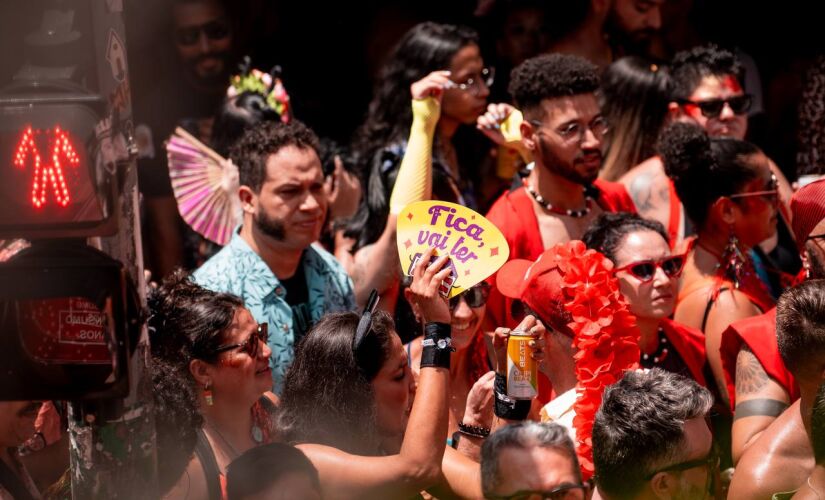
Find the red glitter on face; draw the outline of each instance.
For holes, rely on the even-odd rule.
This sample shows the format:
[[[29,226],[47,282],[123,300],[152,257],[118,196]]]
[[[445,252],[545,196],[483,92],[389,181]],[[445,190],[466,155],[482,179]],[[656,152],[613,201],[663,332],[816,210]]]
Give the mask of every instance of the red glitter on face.
[[[722,84],[724,88],[734,93],[739,93],[744,92],[737,78],[731,75],[726,75],[722,80]]]

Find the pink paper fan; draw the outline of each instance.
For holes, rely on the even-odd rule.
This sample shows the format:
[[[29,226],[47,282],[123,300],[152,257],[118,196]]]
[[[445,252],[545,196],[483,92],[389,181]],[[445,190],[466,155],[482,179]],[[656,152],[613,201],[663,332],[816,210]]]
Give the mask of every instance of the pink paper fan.
[[[233,230],[240,222],[241,216],[238,195],[238,171],[234,164],[223,158],[178,126],[166,145],[171,183],[181,216],[195,231],[204,237],[220,245],[226,245],[231,239]]]

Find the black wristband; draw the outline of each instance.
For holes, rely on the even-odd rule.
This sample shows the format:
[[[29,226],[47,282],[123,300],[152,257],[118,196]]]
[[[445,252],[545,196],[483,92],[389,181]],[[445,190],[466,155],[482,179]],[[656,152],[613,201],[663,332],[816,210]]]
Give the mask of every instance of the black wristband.
[[[449,369],[451,354],[454,350],[451,344],[451,325],[444,323],[433,322],[425,324],[425,335],[422,344],[422,352],[420,366],[422,368],[428,367],[443,368]]]
[[[459,432],[462,434],[473,437],[482,438],[482,439],[488,437],[491,431],[489,428],[482,427],[478,426],[467,425],[462,422],[461,421],[458,425]]]
[[[497,373],[495,377],[494,388],[495,401],[494,402],[494,410],[497,417],[509,420],[523,420],[527,418],[531,407],[532,400],[521,400],[510,398],[507,394],[506,376]]]

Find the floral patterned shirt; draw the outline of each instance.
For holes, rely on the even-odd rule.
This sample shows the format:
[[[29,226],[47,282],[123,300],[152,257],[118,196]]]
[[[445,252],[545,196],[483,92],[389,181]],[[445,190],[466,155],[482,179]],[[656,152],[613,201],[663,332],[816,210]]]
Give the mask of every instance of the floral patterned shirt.
[[[214,291],[232,293],[242,298],[246,307],[258,322],[267,322],[269,327],[269,346],[272,352],[270,363],[272,371],[274,393],[280,394],[285,373],[294,356],[295,333],[293,327],[293,310],[286,300],[287,291],[268,266],[236,232],[229,244],[193,273],[193,277],[198,284]],[[355,304],[352,281],[338,261],[330,254],[317,245],[310,245],[303,254],[302,263],[307,282],[309,305],[312,321],[316,322],[327,312],[353,311]]]

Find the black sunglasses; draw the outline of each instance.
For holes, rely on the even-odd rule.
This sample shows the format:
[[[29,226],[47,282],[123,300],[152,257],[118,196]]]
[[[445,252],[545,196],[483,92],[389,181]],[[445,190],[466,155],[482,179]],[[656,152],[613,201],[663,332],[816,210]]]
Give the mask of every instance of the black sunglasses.
[[[490,290],[490,285],[486,282],[482,281],[471,288],[449,299],[449,307],[451,311],[457,308],[462,298],[470,308],[477,308],[485,305],[488,299]]]
[[[372,319],[378,305],[380,298],[377,290],[373,289],[371,292],[366,305],[359,320],[352,343],[353,352],[357,353],[359,348],[369,333],[372,325]]]
[[[229,36],[230,32],[229,26],[226,22],[218,20],[214,20],[202,25],[178,29],[175,33],[175,37],[178,44],[186,46],[190,46],[197,43],[202,33],[210,40],[216,41],[221,40]]]
[[[565,484],[548,491],[523,490],[507,496],[488,495],[489,500],[526,500],[535,498],[539,498],[543,500],[574,500],[583,499],[585,495],[586,486],[582,484]]]
[[[731,97],[727,99],[712,99],[700,101],[682,100],[680,103],[686,106],[692,105],[698,107],[702,114],[707,118],[718,118],[721,114],[726,102],[735,115],[741,115],[746,113],[750,110],[752,103],[752,96],[744,94],[737,96]]]
[[[661,268],[666,275],[670,278],[675,278],[679,277],[683,269],[685,262],[685,255],[676,255],[657,260],[650,260],[634,262],[620,268],[615,269],[615,272],[622,271],[626,271],[641,281],[646,282],[653,279],[657,268]]]
[[[261,343],[267,344],[269,339],[268,332],[268,324],[264,322],[259,324],[256,331],[247,338],[244,342],[233,344],[222,345],[217,347],[213,352],[217,354],[238,348],[247,353],[252,359],[257,358],[260,348]]]
[[[663,472],[678,472],[700,467],[707,467],[709,474],[713,474],[718,468],[720,463],[720,451],[716,446],[712,446],[707,456],[702,458],[678,463],[658,469],[651,473],[645,476],[645,480],[650,480],[657,474]]]

